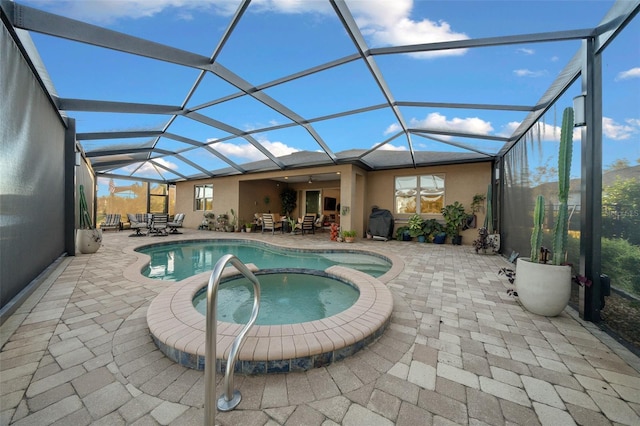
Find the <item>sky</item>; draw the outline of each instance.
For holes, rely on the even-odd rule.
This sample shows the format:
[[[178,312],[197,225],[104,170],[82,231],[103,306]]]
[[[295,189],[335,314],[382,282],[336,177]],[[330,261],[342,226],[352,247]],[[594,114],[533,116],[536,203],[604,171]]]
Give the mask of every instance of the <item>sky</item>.
[[[490,47],[412,54],[374,56],[395,101],[417,102],[421,101],[521,105],[535,105],[578,48],[580,41]],[[612,6],[614,1],[492,1],[352,0],[346,2],[369,48],[588,28],[594,27]],[[215,61],[255,87],[306,69],[353,54],[357,51],[327,1],[254,0]],[[197,70],[38,34],[31,34],[60,97],[180,105],[197,78]],[[195,0],[27,0],[18,3],[210,57],[236,9],[238,1]],[[603,65],[603,163],[605,167],[621,159],[632,165],[640,164],[640,24],[637,16],[604,52]],[[265,93],[307,120],[387,102],[363,62],[356,61],[266,89]],[[382,109],[313,123],[313,127],[333,152],[370,148],[390,139],[381,149],[408,150],[407,138],[395,136],[401,127],[389,109]],[[519,112],[402,106],[399,110],[408,126],[460,131],[493,136],[510,136],[527,114]],[[290,119],[246,96],[203,108],[197,112],[246,132],[291,123]],[[230,134],[179,116],[169,130],[200,142],[218,141],[213,147],[239,165],[265,157],[242,138],[226,139]],[[161,129],[167,124],[168,116],[72,112],[79,133],[110,130]],[[277,157],[301,150],[316,151],[320,149],[308,132],[296,127],[255,132],[252,136]],[[579,80],[564,94],[555,107],[546,114],[534,137],[544,142],[540,162],[556,151],[562,112],[580,92]],[[208,73],[186,106],[193,108],[238,92],[236,88]],[[139,164],[113,173],[172,178],[171,170],[186,176],[200,172],[187,164],[170,157],[158,159],[169,171]],[[442,136],[439,140],[463,143],[488,154],[498,152],[503,143],[489,140]],[[206,151],[189,150],[182,155],[212,171],[228,165]],[[461,151],[454,146],[413,135],[414,150]],[[149,139],[85,142],[85,150],[147,143]],[[189,146],[163,137],[157,147],[175,151]],[[99,196],[108,192],[108,180],[100,179]],[[580,171],[574,159],[573,176]],[[579,142],[579,129],[573,136]]]

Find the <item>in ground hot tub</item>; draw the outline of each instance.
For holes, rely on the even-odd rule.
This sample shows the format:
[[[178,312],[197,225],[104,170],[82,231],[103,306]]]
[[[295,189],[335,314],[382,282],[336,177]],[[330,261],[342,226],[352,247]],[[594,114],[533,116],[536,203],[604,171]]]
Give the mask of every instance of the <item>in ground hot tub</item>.
[[[392,295],[384,284],[370,275],[343,266],[332,266],[323,271],[313,271],[313,276],[322,276],[357,289],[358,296],[353,305],[336,314],[309,321],[271,325],[256,325],[250,330],[240,351],[235,367],[237,373],[251,374],[302,371],[331,364],[353,354],[379,338],[389,323],[393,306]],[[189,368],[204,369],[205,341],[205,317],[194,308],[193,299],[207,283],[210,274],[200,274],[169,287],[159,294],[152,302],[147,313],[147,321],[154,340],[159,348],[171,359]],[[217,326],[216,371],[224,372],[231,345],[244,324],[220,321]],[[237,273],[234,269],[229,268],[223,273],[222,280],[226,281]],[[266,271],[255,272],[261,281],[261,275],[282,271]]]

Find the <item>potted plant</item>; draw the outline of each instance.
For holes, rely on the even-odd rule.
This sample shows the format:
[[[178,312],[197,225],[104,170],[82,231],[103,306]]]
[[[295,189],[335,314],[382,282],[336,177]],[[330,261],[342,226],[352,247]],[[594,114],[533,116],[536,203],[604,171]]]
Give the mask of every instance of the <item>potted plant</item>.
[[[451,237],[452,244],[461,245],[462,237],[460,234],[462,227],[467,221],[468,215],[465,211],[464,206],[457,201],[452,204],[447,205],[440,210],[445,220],[446,233]]]
[[[493,227],[493,214],[492,189],[492,185],[488,184],[486,199],[487,201],[486,213],[484,223],[484,228],[486,228],[488,233],[487,239],[489,240],[492,246],[495,253],[498,253],[500,249],[500,234]]]
[[[515,284],[518,297],[523,306],[532,313],[545,316],[555,316],[560,314],[567,305],[570,299],[572,278],[570,265],[566,264],[565,257],[565,249],[568,237],[568,200],[572,151],[573,109],[569,107],[564,110],[563,115],[558,162],[558,196],[559,200],[558,215],[552,235],[553,239],[552,257],[548,249],[542,246],[542,240],[544,217],[544,197],[540,194],[536,200],[533,218],[534,224],[531,237],[531,252],[529,258],[519,258],[516,262]]]
[[[252,232],[252,228],[253,224],[250,222],[246,222],[245,225],[245,231],[248,232]]]
[[[210,231],[215,229],[216,221],[216,217],[214,212],[205,212],[203,215],[204,219],[202,225],[204,230],[205,229],[210,230]]]
[[[79,200],[80,228],[76,231],[76,246],[81,253],[85,254],[89,254],[97,252],[101,245],[102,241],[102,229],[96,229],[93,225],[91,217],[89,213],[84,192],[84,187],[80,184],[79,189]]]
[[[218,231],[226,231],[226,229],[228,225],[228,214],[224,213],[226,214],[219,214],[216,218],[216,225],[215,229]]]
[[[399,241],[409,241],[411,240],[411,236],[409,232],[409,227],[407,226],[401,226],[397,228],[396,233],[396,239]]]
[[[297,223],[296,219],[288,217],[287,219],[288,227],[290,233],[294,234],[296,230],[296,223]]]
[[[476,193],[473,197],[471,205],[471,210],[472,214],[468,215],[468,219],[466,224],[467,228],[476,228],[477,224],[477,213],[484,209],[484,203],[486,199],[486,195],[480,193]]]
[[[418,214],[416,213],[409,218],[408,223],[408,227],[410,236],[417,238],[419,242],[425,242],[425,235],[422,227],[424,222],[423,218]]]
[[[237,216],[233,208],[229,211],[231,211],[232,218],[229,224],[230,228],[230,231],[228,232],[232,232],[236,231],[239,232],[240,229],[236,227],[237,223]]]
[[[431,218],[423,221],[422,227],[423,233],[425,237],[425,241],[428,242],[434,241],[437,235],[443,233],[444,229],[443,225],[435,219]]]
[[[342,231],[341,232],[341,236],[344,241],[348,243],[350,243],[354,242],[356,235],[357,237],[357,232],[354,230],[344,230]]]
[[[290,217],[292,211],[296,209],[297,203],[297,192],[292,188],[286,188],[280,193],[280,197],[282,206],[282,212],[286,217]]]
[[[485,254],[489,251],[489,252],[494,254],[497,253],[498,247],[495,239],[491,238],[491,233],[490,235],[486,227],[481,227],[478,231],[478,238],[471,243],[477,253],[480,254],[480,253]]]

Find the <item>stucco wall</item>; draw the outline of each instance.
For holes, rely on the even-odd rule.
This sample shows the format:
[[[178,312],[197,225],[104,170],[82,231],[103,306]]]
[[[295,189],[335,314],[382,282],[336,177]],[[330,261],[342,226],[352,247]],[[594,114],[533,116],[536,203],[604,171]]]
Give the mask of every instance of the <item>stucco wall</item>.
[[[330,196],[336,198],[342,207],[349,207],[349,212],[339,217],[342,229],[355,229],[360,237],[364,236],[368,223],[368,219],[372,206],[390,210],[400,224],[411,215],[394,213],[394,202],[395,177],[431,174],[443,174],[445,178],[445,205],[459,200],[469,212],[473,196],[478,193],[486,194],[491,175],[491,162],[478,163],[368,172],[350,165],[343,165],[330,168],[316,168],[295,172],[302,175],[309,175],[340,171],[341,175],[339,180],[292,183],[277,182],[270,179],[287,175],[292,176],[292,172],[273,172],[178,183],[176,187],[176,212],[186,212],[185,227],[196,229],[203,219],[202,212],[194,212],[194,186],[207,183],[214,183],[214,214],[229,213],[231,208],[237,209],[238,219],[245,221],[250,220],[254,213],[281,212],[280,192],[286,185],[296,190],[298,194],[297,208],[291,213],[295,217],[300,217],[304,212],[304,190],[321,190],[323,196]],[[477,235],[477,229],[463,231],[463,244],[470,244]],[[485,212],[478,212],[478,223],[483,224]],[[441,214],[422,216],[442,219]],[[269,202],[265,203],[265,197],[269,197]]]
[[[277,182],[269,179],[277,177],[301,175],[307,176],[315,174],[327,173],[327,168],[312,168],[304,171],[288,172],[266,172],[266,173],[182,182],[176,183],[176,203],[175,212],[185,212],[184,227],[196,229],[203,221],[203,212],[194,210],[194,186],[212,183],[214,196],[213,212],[217,215],[221,213],[230,213],[230,209],[234,208],[238,215],[238,220],[249,221],[255,213],[264,213],[270,211],[274,213],[281,213],[282,209],[280,194],[283,188],[288,186],[298,191],[298,207],[291,213],[295,218],[303,215],[304,190],[321,190],[324,196],[331,196],[340,200],[340,180],[320,181],[314,181],[311,185],[305,182],[288,184],[283,182]],[[337,166],[331,169],[332,172],[341,171],[346,172],[350,166]],[[265,202],[265,197],[269,197],[269,203]]]
[[[491,162],[477,163],[417,168],[371,172],[367,176],[367,201],[364,207],[369,213],[372,206],[376,205],[381,208],[390,210],[400,225],[412,215],[408,214],[397,214],[394,210],[394,188],[395,176],[417,176],[427,174],[443,174],[445,178],[445,205],[458,201],[463,204],[467,211],[470,212],[470,207],[474,194],[486,194],[491,177]],[[463,231],[463,244],[470,244],[477,235],[477,229]],[[478,214],[478,224],[484,223],[485,212],[481,210]],[[435,215],[423,215],[424,218],[430,218],[443,219],[441,214]]]
[[[238,208],[239,198],[239,182],[238,177],[222,177],[214,179],[207,179],[177,183],[176,188],[176,200],[175,211],[185,213],[185,219],[182,225],[187,228],[196,228],[203,222],[203,211],[195,211],[194,200],[194,189],[196,185],[213,184],[213,189],[214,201],[212,210],[216,215],[226,213],[230,215],[230,208]]]

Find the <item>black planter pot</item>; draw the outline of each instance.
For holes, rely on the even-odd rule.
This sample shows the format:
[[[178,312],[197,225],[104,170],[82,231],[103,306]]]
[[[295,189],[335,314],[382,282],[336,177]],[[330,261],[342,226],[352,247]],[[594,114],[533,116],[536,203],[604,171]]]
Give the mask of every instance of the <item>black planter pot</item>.
[[[461,245],[462,243],[462,236],[460,235],[456,236],[453,236],[452,239],[452,244],[455,245]]]

